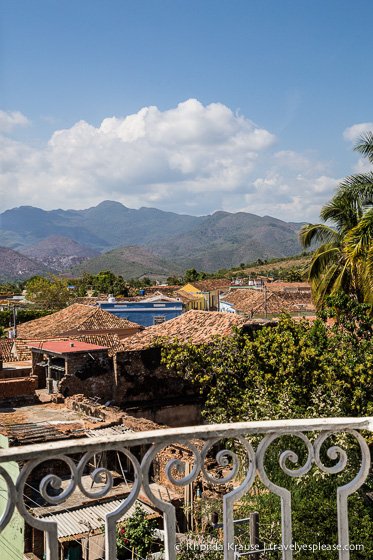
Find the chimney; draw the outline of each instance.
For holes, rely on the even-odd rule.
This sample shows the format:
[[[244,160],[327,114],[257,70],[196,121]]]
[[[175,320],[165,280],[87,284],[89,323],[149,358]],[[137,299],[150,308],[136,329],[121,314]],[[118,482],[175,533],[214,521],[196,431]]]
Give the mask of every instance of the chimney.
[[[70,342],[70,347],[74,347],[74,343],[72,342]]]

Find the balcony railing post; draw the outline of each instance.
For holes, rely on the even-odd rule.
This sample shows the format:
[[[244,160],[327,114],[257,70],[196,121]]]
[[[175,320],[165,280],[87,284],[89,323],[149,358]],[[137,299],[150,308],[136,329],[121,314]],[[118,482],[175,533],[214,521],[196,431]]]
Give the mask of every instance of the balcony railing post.
[[[50,473],[42,479],[39,486],[40,495],[52,505],[64,503],[78,487],[86,497],[97,499],[107,496],[114,484],[109,468],[96,468],[91,476],[96,483],[104,473],[106,480],[104,488],[96,492],[85,489],[82,480],[86,465],[93,455],[106,451],[124,454],[132,465],[134,476],[134,482],[131,492],[116,510],[106,515],[105,524],[105,560],[116,560],[116,524],[136,501],[142,485],[147,498],[163,513],[164,519],[166,560],[177,560],[176,535],[176,513],[173,505],[154,495],[150,486],[150,470],[152,463],[158,454],[173,444],[182,445],[192,456],[192,465],[189,473],[185,474],[184,463],[178,459],[172,459],[166,465],[164,474],[170,484],[180,487],[190,486],[199,474],[210,484],[228,484],[245,466],[245,480],[223,497],[224,555],[225,560],[233,560],[235,556],[234,531],[234,504],[250,490],[257,472],[266,488],[281,498],[282,526],[282,560],[293,560],[292,545],[291,492],[271,482],[271,474],[265,471],[265,456],[271,444],[281,437],[290,435],[302,441],[307,451],[307,456],[302,467],[291,469],[288,465],[289,461],[296,465],[299,457],[291,450],[284,451],[279,458],[279,466],[285,474],[291,477],[300,477],[308,473],[314,465],[327,474],[341,473],[347,466],[347,453],[339,446],[331,446],[326,451],[327,457],[335,463],[330,467],[324,465],[320,456],[320,450],[330,436],[345,432],[354,437],[360,448],[361,458],[360,470],[352,481],[337,489],[337,509],[339,549],[339,560],[349,560],[348,496],[359,489],[368,475],[371,461],[368,445],[358,430],[373,430],[373,418],[349,418],[341,419],[290,420],[270,422],[259,422],[171,429],[87,439],[63,441],[4,449],[0,449],[0,474],[7,487],[7,499],[0,521],[0,531],[9,523],[16,505],[25,522],[46,534],[46,560],[58,560],[58,537],[56,520],[32,516],[24,503],[25,485],[30,475],[38,469],[40,464],[51,459],[64,462],[70,470],[70,481],[67,488],[57,496],[50,494],[50,485],[58,489],[62,482],[58,476]],[[219,451],[215,459],[219,466],[231,471],[222,478],[214,478],[205,466],[206,458],[218,441],[233,437],[246,451],[242,457],[230,450]],[[6,463],[11,461],[22,461],[24,465],[15,484],[6,470]],[[140,463],[129,449],[146,445],[148,449]],[[264,435],[255,451],[246,437],[255,434]],[[68,454],[82,455],[77,467]],[[308,438],[310,432],[318,432],[317,438]],[[251,543],[257,545],[259,537],[257,533]],[[199,439],[207,440],[204,444],[195,442]],[[175,478],[175,471],[182,475]]]

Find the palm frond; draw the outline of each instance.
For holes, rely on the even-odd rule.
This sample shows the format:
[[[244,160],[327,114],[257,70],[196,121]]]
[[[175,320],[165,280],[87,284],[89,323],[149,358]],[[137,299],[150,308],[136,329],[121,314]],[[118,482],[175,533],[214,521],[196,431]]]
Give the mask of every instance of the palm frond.
[[[312,289],[313,297],[315,305],[318,310],[322,308],[326,295],[331,293],[336,276],[338,276],[339,269],[339,265],[335,263],[328,268],[324,275],[321,275],[312,282]]]
[[[345,194],[354,198],[357,204],[361,207],[373,204],[373,172],[370,172],[362,174],[358,174],[349,176],[340,183],[335,194],[337,196]]]
[[[311,261],[306,271],[307,276],[309,281],[313,281],[317,279],[321,276],[325,274],[327,270],[337,262],[341,251],[340,247],[339,247],[332,243],[326,243],[318,248],[315,252]]]
[[[373,208],[369,208],[362,217],[357,226],[348,233],[345,238],[345,245],[346,251],[351,260],[352,263],[356,263],[358,259],[363,258],[373,245]]]
[[[320,214],[320,218],[326,222],[332,222],[335,226],[338,232],[342,234],[356,226],[363,212],[362,207],[353,192],[352,192],[338,188],[337,192],[331,200],[322,207]]]
[[[349,263],[347,260],[346,262],[340,271],[337,277],[334,279],[330,294],[333,294],[338,291],[346,291],[346,288],[348,288],[348,284],[350,284],[351,275],[350,270]]]
[[[360,137],[358,139],[355,144],[354,151],[356,151],[363,155],[364,157],[368,157],[369,161],[373,164],[373,133],[369,131]]]
[[[320,244],[318,243],[337,242],[339,237],[337,232],[332,228],[324,224],[308,224],[303,226],[300,230],[298,237],[300,244],[305,248],[309,248],[312,243]]]
[[[367,273],[368,275],[372,280],[373,283],[373,247],[371,247],[368,251],[366,255],[365,262]]]

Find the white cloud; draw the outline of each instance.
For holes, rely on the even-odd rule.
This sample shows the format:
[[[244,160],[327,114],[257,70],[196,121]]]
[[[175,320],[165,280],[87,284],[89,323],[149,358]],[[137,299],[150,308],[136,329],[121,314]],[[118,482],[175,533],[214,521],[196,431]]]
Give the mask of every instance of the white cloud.
[[[30,125],[30,121],[21,112],[17,111],[4,111],[0,110],[0,133],[7,133],[11,131],[16,125],[22,126]]]
[[[373,132],[373,122],[368,122],[364,123],[359,123],[345,129],[343,135],[344,139],[351,142],[355,143],[357,139],[363,135],[368,132]],[[353,173],[363,174],[372,171],[372,165],[367,158],[361,157],[353,167]]]
[[[127,205],[148,206],[156,201],[160,206],[168,207],[170,198],[175,200],[180,210],[189,203],[189,198],[215,191],[235,191],[247,183],[258,153],[270,147],[275,141],[274,135],[241,116],[237,116],[227,107],[219,103],[213,103],[205,107],[196,99],[189,99],[175,108],[162,112],[155,106],[143,108],[136,114],[121,118],[106,118],[97,128],[84,121],[79,121],[69,129],[55,131],[44,150],[36,150],[22,143],[3,138],[5,146],[5,164],[8,171],[3,177],[9,205],[19,205],[21,195],[23,204],[37,204],[44,207],[71,207],[79,201],[80,207],[93,204],[111,196]],[[7,117],[9,122],[25,122],[25,117],[15,113]],[[48,201],[43,195],[48,192]],[[207,211],[201,207],[201,213]]]
[[[364,134],[369,131],[373,132],[373,123],[371,122],[365,122],[367,123],[362,123],[356,124],[345,129],[343,133],[343,135],[344,139],[351,142],[355,142],[358,138]]]
[[[317,220],[320,208],[332,195],[340,180],[329,176],[324,173],[328,168],[330,164],[317,161],[305,154],[288,151],[274,153],[272,164],[263,177],[257,178],[253,183],[253,190],[245,195],[245,205],[240,210],[261,215],[272,215],[287,221],[294,221],[299,222],[308,221],[312,222]]]
[[[310,151],[274,150],[276,139],[274,135],[220,103],[203,106],[197,99],[190,99],[169,110],[161,111],[155,106],[144,107],[138,113],[121,118],[115,117],[105,118],[98,128],[82,120],[67,130],[57,130],[42,150],[0,135],[4,173],[1,178],[3,191],[2,201],[7,208],[28,204],[46,209],[61,208],[86,208],[107,199],[119,201],[129,207],[152,206],[171,211],[197,214],[207,214],[219,209],[236,212],[242,210],[262,215],[269,214],[286,220],[303,221],[316,219],[321,205],[331,196],[338,180],[331,176],[330,163],[321,161],[316,153]],[[8,113],[0,112],[0,123],[4,132],[16,124],[27,124],[28,120],[20,112]]]

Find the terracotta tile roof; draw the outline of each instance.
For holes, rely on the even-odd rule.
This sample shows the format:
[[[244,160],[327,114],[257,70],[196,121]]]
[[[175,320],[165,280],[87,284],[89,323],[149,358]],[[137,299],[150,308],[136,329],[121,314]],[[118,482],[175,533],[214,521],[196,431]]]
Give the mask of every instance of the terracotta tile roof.
[[[0,351],[2,352],[2,356],[3,362],[10,362],[15,360],[15,356],[11,353],[13,345],[13,340],[11,339],[0,339]]]
[[[311,285],[306,282],[287,282],[275,281],[267,284],[267,289],[271,291],[287,291],[285,290],[294,291],[311,291]]]
[[[229,287],[231,285],[231,281],[227,279],[209,279],[200,281],[193,282],[189,282],[192,286],[196,288],[200,291],[213,291],[219,289],[225,289]]]
[[[303,311],[314,311],[314,307],[310,293],[294,292],[271,291],[267,290],[267,313],[271,315],[277,315],[283,311],[291,313],[295,313]],[[265,296],[264,291],[252,289],[246,289],[242,288],[231,291],[222,301],[233,304],[234,309],[242,313],[257,315],[265,315]]]
[[[188,303],[194,301],[198,301],[202,299],[204,297],[201,295],[196,295],[192,293],[186,292],[182,290],[181,290],[174,292],[175,297],[179,298],[183,303]]]
[[[78,335],[74,335],[71,339],[77,340],[109,348],[108,355],[110,356],[114,355],[117,351],[122,349],[122,342],[119,338],[115,333],[106,333],[104,334],[96,334]]]
[[[148,297],[156,292],[159,292],[170,297],[173,297],[172,293],[176,290],[180,289],[181,286],[176,285],[172,285],[168,286],[155,286],[145,287],[145,293]]]
[[[32,356],[31,349],[27,346],[30,345],[42,348],[44,344],[49,344],[50,342],[69,341],[73,340],[109,348],[108,355],[111,356],[115,354],[118,350],[122,349],[122,342],[116,333],[106,333],[104,334],[96,334],[74,335],[62,337],[56,337],[52,339],[48,338],[40,338],[29,340],[24,340],[16,339],[0,341],[0,350],[3,345],[1,344],[5,342],[8,349],[4,361],[16,361],[31,360]],[[9,353],[14,343],[13,350],[14,354]]]
[[[214,335],[227,335],[231,334],[233,326],[240,327],[247,322],[247,318],[239,315],[225,313],[191,310],[171,320],[165,322],[161,324],[149,327],[140,333],[134,335],[122,341],[122,350],[126,351],[131,350],[140,350],[152,345],[158,339],[162,337],[167,337],[172,341],[176,336],[180,342],[187,342],[191,341],[195,344],[209,343]]]
[[[140,326],[125,319],[121,319],[110,313],[98,307],[93,307],[88,305],[74,304],[62,310],[50,315],[24,323],[17,328],[18,332],[18,339],[51,338],[63,335],[75,330],[90,330],[131,328]]]
[[[143,300],[144,302],[163,301],[168,301],[173,302],[175,301],[175,297],[166,295],[161,292],[157,291],[150,295],[146,296]]]

